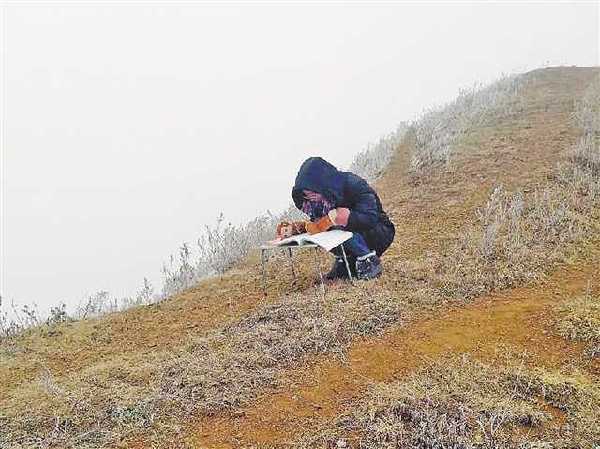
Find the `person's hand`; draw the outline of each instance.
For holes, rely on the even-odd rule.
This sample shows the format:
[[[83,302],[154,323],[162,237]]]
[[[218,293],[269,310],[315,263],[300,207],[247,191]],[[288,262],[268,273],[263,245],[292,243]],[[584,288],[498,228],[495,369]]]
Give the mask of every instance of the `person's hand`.
[[[276,234],[278,238],[286,238],[291,236],[292,226],[291,228],[291,223],[286,221],[281,221],[277,226],[276,230]]]
[[[349,208],[337,208],[331,210],[327,215],[321,218],[315,222],[306,222],[306,231],[310,234],[315,234],[321,232],[327,231],[334,226],[347,226],[350,212]]]
[[[329,214],[324,216],[315,222],[306,222],[306,231],[310,234],[314,234],[326,231],[335,225]],[[332,211],[331,210],[330,215]]]
[[[350,213],[350,210],[347,208],[337,208],[333,211],[335,211],[334,217],[331,219],[334,221],[335,225],[342,226],[344,227],[347,226]]]
[[[305,222],[295,222],[281,221],[277,226],[276,231],[277,237],[282,238],[287,238],[299,234],[306,232]]]

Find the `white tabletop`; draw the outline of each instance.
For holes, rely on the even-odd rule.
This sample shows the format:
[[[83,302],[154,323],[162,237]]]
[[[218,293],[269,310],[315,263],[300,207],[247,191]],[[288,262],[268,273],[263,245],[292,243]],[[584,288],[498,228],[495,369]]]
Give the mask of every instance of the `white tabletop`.
[[[289,248],[291,249],[302,248],[309,248],[318,247],[320,246],[313,243],[305,243],[300,245],[296,244],[290,245],[275,245],[266,243],[260,246],[261,251],[262,250],[281,249],[285,249]]]

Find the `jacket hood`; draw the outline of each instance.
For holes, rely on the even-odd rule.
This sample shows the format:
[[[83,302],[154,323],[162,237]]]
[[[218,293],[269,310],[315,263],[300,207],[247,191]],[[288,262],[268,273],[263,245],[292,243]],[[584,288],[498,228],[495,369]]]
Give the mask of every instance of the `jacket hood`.
[[[301,166],[296,177],[295,184],[292,190],[292,197],[295,204],[298,209],[302,209],[303,196],[303,190],[310,190],[319,193],[335,205],[340,204],[343,197],[344,178],[342,173],[334,166],[320,157],[310,157]]]

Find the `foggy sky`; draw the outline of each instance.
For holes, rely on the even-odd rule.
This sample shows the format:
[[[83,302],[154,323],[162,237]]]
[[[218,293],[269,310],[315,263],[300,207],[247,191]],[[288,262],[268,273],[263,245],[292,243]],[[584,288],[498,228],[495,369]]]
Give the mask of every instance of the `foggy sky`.
[[[36,302],[43,308],[60,300],[72,304],[101,288],[119,296],[133,293],[147,275],[158,290],[161,264],[183,241],[194,241],[205,224],[212,224],[220,212],[235,223],[245,221],[268,209],[278,211],[289,204],[291,185],[301,162],[308,156],[320,155],[341,167],[347,167],[356,153],[428,107],[453,99],[459,88],[499,77],[502,72],[524,71],[546,65],[599,65],[598,3],[466,4],[231,4],[220,6],[205,4],[109,3],[44,5],[39,2],[23,5],[8,2],[2,6],[2,132],[1,151],[2,224],[0,293],[21,303]]]

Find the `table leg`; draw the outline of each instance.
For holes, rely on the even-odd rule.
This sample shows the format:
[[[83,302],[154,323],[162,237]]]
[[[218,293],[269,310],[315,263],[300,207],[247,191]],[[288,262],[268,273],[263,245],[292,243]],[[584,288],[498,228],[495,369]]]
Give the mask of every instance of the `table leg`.
[[[342,252],[344,260],[347,270],[349,278],[350,283],[353,284],[353,280],[351,271],[347,257],[343,244],[341,244]]]
[[[292,249],[290,248],[288,248],[288,252],[293,278],[294,285],[295,284],[297,279],[293,261]]]
[[[267,294],[266,275],[266,271],[265,262],[266,264],[265,257],[265,250],[261,248],[261,258],[262,274],[263,288],[263,292],[266,297]]]
[[[323,276],[321,268],[321,264],[320,264],[318,259],[319,249],[315,247],[315,261],[320,278],[321,284],[321,288],[323,296],[324,298],[325,294],[325,288]]]

